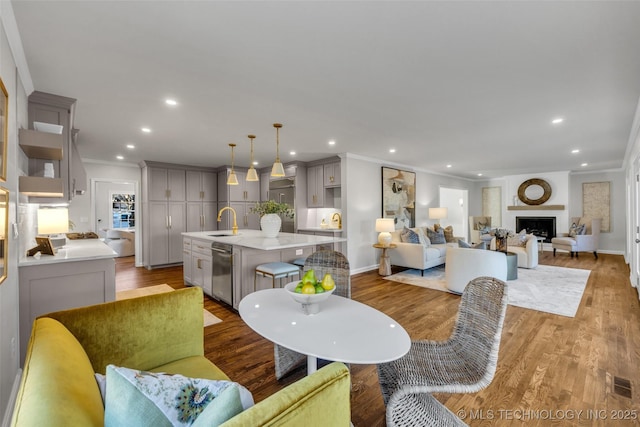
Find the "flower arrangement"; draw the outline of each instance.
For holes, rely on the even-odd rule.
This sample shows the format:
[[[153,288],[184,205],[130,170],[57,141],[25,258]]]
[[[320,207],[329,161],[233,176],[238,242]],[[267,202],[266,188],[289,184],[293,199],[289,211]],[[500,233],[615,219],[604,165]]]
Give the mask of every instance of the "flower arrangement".
[[[491,235],[501,239],[505,238],[512,237],[515,235],[513,231],[505,228],[495,228],[490,231]]]
[[[508,247],[508,237],[512,237],[515,235],[513,231],[508,229],[502,228],[496,228],[491,230],[490,234],[496,238],[496,250],[507,253]]]
[[[294,211],[290,208],[288,204],[284,203],[279,203],[272,200],[267,200],[269,201],[260,202],[250,209],[250,213],[257,213],[261,217],[267,214],[282,214],[289,218],[294,218]]]

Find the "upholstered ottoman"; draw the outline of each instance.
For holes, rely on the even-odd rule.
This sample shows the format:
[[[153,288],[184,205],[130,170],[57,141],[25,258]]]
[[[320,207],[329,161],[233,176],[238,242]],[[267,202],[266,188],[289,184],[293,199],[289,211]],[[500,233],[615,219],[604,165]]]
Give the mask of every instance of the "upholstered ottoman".
[[[572,258],[577,249],[577,243],[575,239],[571,237],[553,237],[552,240],[552,247],[555,255],[556,248],[570,252]]]

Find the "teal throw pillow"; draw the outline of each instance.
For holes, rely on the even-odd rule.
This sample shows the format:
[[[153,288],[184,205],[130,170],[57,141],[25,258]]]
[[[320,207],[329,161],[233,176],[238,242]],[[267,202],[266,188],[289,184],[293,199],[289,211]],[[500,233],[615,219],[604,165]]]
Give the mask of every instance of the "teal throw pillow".
[[[233,382],[189,378],[177,374],[153,373],[108,365],[106,375],[105,418],[104,423],[105,427],[141,426],[160,427],[203,425],[212,426],[221,424],[253,404],[253,399],[247,389]],[[199,424],[194,424],[203,414],[206,418]],[[217,404],[213,405],[218,399],[222,399]]]
[[[412,230],[407,228],[408,227],[404,227],[400,234],[400,235],[402,242],[409,243],[414,243],[416,244],[420,243],[419,237],[417,233]]]
[[[445,236],[444,233],[444,229],[440,228],[436,231],[432,229],[427,227],[426,229],[427,233],[427,236],[432,244],[445,244],[446,242]]]

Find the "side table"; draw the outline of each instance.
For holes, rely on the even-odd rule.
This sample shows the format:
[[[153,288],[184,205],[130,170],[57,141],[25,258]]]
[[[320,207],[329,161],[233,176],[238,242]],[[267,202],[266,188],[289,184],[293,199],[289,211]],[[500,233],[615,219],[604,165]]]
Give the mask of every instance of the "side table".
[[[517,264],[518,260],[518,254],[511,252],[506,252],[507,272],[507,280],[516,280],[518,277],[518,268]]]
[[[387,249],[392,249],[398,246],[394,244],[390,244],[389,246],[385,246],[378,244],[374,244],[373,247],[376,248],[381,249],[381,254],[379,266],[379,274],[382,276],[386,276],[391,275],[391,266],[389,257],[387,254]]]
[[[536,239],[538,243],[538,249],[541,254],[543,251],[543,244],[546,239],[545,237],[539,236],[535,236]]]

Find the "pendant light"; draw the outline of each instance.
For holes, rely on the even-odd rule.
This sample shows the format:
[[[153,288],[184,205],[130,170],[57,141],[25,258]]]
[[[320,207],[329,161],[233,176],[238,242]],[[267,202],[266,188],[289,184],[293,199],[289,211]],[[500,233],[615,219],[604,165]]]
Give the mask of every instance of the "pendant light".
[[[237,145],[234,143],[228,143],[231,148],[231,170],[228,177],[227,181],[227,185],[237,185],[239,184],[234,168],[234,147]]]
[[[254,159],[253,144],[253,140],[255,137],[255,135],[248,135],[249,140],[250,138],[251,144],[251,155],[250,160],[251,164],[246,177],[246,181],[259,181],[259,178],[256,170],[254,167]]]
[[[279,123],[274,123],[272,127],[276,128],[276,140],[277,144],[276,155],[275,163],[273,165],[271,175],[273,177],[284,177],[285,175],[284,169],[279,157],[279,130],[283,125]]]

